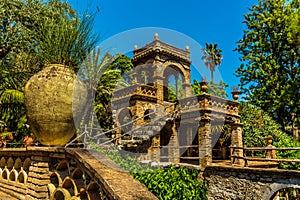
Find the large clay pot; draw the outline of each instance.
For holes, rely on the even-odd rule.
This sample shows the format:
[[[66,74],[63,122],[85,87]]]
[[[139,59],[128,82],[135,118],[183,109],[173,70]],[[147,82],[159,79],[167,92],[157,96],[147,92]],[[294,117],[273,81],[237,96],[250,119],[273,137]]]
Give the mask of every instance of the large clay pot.
[[[32,132],[41,144],[49,146],[65,145],[72,137],[76,130],[76,125],[80,120],[82,116],[82,111],[86,101],[86,90],[83,84],[72,70],[63,65],[55,64],[51,64],[38,73],[31,77],[25,87],[25,101],[26,113]]]

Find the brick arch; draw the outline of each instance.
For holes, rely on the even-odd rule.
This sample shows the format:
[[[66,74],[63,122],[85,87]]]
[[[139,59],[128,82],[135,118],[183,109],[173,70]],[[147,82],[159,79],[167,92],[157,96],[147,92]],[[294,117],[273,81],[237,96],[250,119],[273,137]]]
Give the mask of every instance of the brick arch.
[[[28,176],[26,172],[23,170],[21,170],[18,174],[17,178],[17,182],[25,185],[27,184],[27,180]]]
[[[30,158],[26,158],[23,163],[23,169],[24,171],[28,171],[31,164],[31,159]]]
[[[290,179],[288,184],[284,183],[274,183],[270,185],[266,191],[265,190],[263,197],[262,195],[262,199],[271,200],[279,190],[287,188],[299,188],[300,190],[300,181],[297,177],[297,179],[293,178],[295,179]]]
[[[154,110],[149,108],[145,110],[144,113],[144,122],[152,122],[150,121],[154,119],[152,118],[155,118],[155,116]],[[153,113],[154,113],[154,114],[150,114]]]
[[[153,80],[154,72],[154,66],[152,65],[153,61],[154,60],[149,60],[144,64],[140,64],[135,67],[135,73],[139,75],[137,76],[136,76],[138,83],[145,84],[150,84],[150,85],[154,83],[154,78]],[[146,76],[146,80],[143,80],[142,78],[142,74],[144,74]]]
[[[164,62],[162,66],[162,71],[163,75],[165,71],[166,70],[171,67],[172,68],[178,72],[182,75],[184,79],[184,83],[190,82],[190,71],[191,70],[185,69],[184,65],[176,61],[170,60],[165,62]]]
[[[56,170],[59,174],[62,180],[68,176],[70,175],[70,169],[69,162],[66,160],[61,160],[58,164],[56,168]]]
[[[123,125],[129,122],[130,121],[132,121],[132,113],[130,109],[126,108],[123,108],[119,110],[117,114],[117,118],[118,124],[122,126]],[[123,127],[122,130],[124,132],[126,132],[132,128],[133,124],[128,124],[128,125]]]
[[[73,169],[75,170],[73,171],[71,176],[75,182],[78,189],[80,190],[81,188],[85,188],[85,184],[86,186],[84,179],[85,175],[82,169],[80,168],[75,168],[77,169]]]
[[[63,182],[62,184],[62,188],[63,188],[69,191],[70,195],[73,196],[77,195],[78,193],[77,186],[74,180],[69,177],[66,177]]]
[[[56,187],[60,186],[62,183],[62,179],[59,173],[57,172],[51,172],[50,175],[50,183],[54,185]]]
[[[163,83],[164,91],[164,100],[168,100],[167,96],[169,95],[167,94],[168,88],[169,78],[173,75],[176,77],[182,76],[182,85],[181,83],[182,91],[182,98],[184,98],[190,96],[189,88],[185,87],[189,85],[190,85],[190,70],[185,68],[186,67],[182,64],[175,61],[169,60],[171,61],[166,61],[166,62],[162,64],[162,72],[164,79]],[[176,87],[179,86],[178,84]]]
[[[88,185],[87,189],[87,193],[88,199],[93,200],[100,200],[99,191],[99,189],[101,189],[97,183],[93,182],[92,182]]]
[[[9,176],[9,170],[6,168],[4,168],[1,174],[1,178],[5,180],[8,180]]]
[[[15,161],[14,165],[14,169],[19,170],[21,169],[22,165],[22,160],[19,158],[18,157]]]
[[[60,161],[56,168],[56,170],[63,171],[68,170],[69,172],[69,164],[67,160],[63,160],[61,161]]]
[[[74,179],[82,178],[82,176],[84,173],[82,169],[77,167],[77,168],[73,170],[71,177]]]
[[[6,160],[3,156],[0,161],[0,168],[4,168],[6,165]]]
[[[86,190],[85,189],[81,189],[78,195],[78,198],[79,196],[80,200],[94,200],[92,199],[91,199]],[[73,199],[75,200],[75,198]]]
[[[50,200],[65,199],[71,199],[71,195],[70,195],[69,191],[63,188],[59,188],[55,189],[55,190],[53,194],[50,198]]]
[[[17,181],[18,173],[15,169],[12,169],[9,174],[9,181],[16,182]]]
[[[12,157],[9,157],[8,161],[7,159],[7,167],[8,169],[12,169],[14,165],[14,161]]]

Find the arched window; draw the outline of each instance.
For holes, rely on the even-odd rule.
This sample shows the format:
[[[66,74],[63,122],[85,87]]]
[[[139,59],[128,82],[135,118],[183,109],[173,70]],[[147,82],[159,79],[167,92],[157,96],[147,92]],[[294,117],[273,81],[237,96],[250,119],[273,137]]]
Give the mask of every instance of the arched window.
[[[132,121],[132,118],[130,110],[126,108],[125,108],[123,109],[122,109],[118,115],[118,120],[121,126],[122,126],[122,130],[124,134],[125,133],[132,129],[133,124],[129,122]]]
[[[181,72],[177,68],[170,66],[165,69],[164,74],[165,79],[164,84],[165,91],[164,92],[164,99],[165,101],[174,102],[178,99],[184,98],[183,97],[183,88],[184,78]]]
[[[147,109],[144,113],[144,122],[150,122],[154,117],[153,111],[154,113],[154,111],[150,109]]]

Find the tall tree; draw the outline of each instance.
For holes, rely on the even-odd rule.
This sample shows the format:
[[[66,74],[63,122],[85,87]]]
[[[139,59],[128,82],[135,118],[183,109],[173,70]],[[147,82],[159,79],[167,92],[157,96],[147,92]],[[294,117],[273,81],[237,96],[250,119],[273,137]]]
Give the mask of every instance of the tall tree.
[[[255,105],[260,107],[265,111],[271,114],[278,123],[283,127],[291,125],[292,121],[292,113],[295,113],[299,126],[300,104],[300,93],[299,86],[300,82],[299,53],[299,43],[297,43],[297,32],[294,27],[295,23],[293,19],[295,15],[299,15],[299,0],[259,0],[258,5],[253,5],[249,13],[244,16],[245,18],[244,22],[247,26],[243,38],[238,43],[237,51],[241,54],[240,59],[242,63],[235,73],[240,79],[242,91],[246,94],[246,100]]]
[[[201,59],[204,60],[206,66],[210,69],[211,73],[211,82],[214,82],[214,74],[216,67],[220,65],[222,60],[222,50],[217,48],[218,44],[210,44],[206,43],[206,47],[202,49],[202,50],[204,54]]]
[[[114,57],[115,58],[108,67],[103,73],[98,82],[96,93],[95,102],[95,110],[97,117],[98,121],[103,129],[107,130],[112,128],[113,123],[111,103],[113,96],[113,92],[118,89],[124,87],[131,85],[130,74],[133,68],[133,65],[130,58],[123,54],[119,54]]]

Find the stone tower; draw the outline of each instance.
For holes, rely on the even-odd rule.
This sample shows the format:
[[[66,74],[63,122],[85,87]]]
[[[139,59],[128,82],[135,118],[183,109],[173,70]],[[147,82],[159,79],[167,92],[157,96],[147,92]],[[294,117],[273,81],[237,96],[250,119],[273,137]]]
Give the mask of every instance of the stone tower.
[[[190,64],[191,64],[189,47],[183,50],[170,45],[159,40],[158,34],[155,34],[152,42],[140,48],[135,46],[133,51],[134,55],[132,62],[134,66],[131,86],[114,91],[113,100],[113,108],[115,115],[116,126],[123,126],[117,132],[116,137],[121,137],[121,139],[117,140],[117,144],[121,144],[126,149],[134,149],[139,152],[145,153],[153,159],[155,159],[150,152],[154,152],[154,149],[162,145],[161,136],[165,131],[167,144],[171,138],[177,138],[174,128],[175,122],[169,119],[168,113],[174,112],[175,106],[174,102],[187,97],[191,96],[190,75]],[[145,124],[144,130],[132,131]],[[156,151],[153,156],[157,157],[160,153]],[[127,125],[125,125],[132,120],[135,122]],[[154,123],[153,119],[157,119]]]
[[[202,94],[194,95],[191,94],[190,53],[189,46],[184,50],[175,47],[160,41],[156,33],[153,41],[140,48],[134,47],[132,62],[134,66],[134,70],[131,74],[131,85],[114,91],[112,105],[116,131],[115,137],[116,144],[125,150],[141,153],[140,158],[160,162],[185,162],[193,164],[198,164],[202,170],[213,161],[213,157],[224,159],[229,159],[229,146],[242,147],[242,132],[238,107],[239,103],[237,94],[233,94],[234,101],[227,100],[219,97],[208,94],[208,86],[206,81],[200,82]],[[219,131],[225,123],[230,125],[229,133],[225,135]],[[236,154],[242,156],[244,151],[237,149]]]

